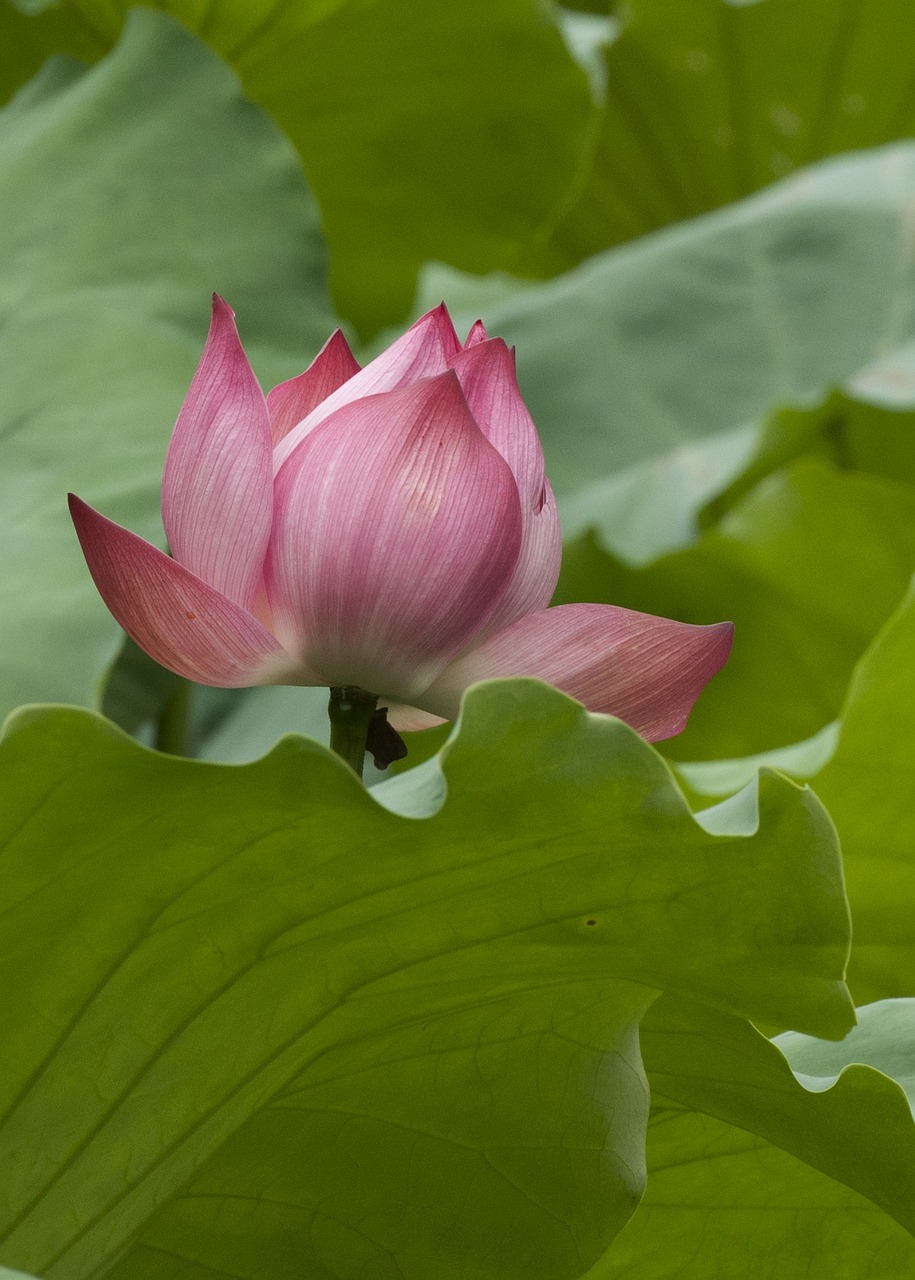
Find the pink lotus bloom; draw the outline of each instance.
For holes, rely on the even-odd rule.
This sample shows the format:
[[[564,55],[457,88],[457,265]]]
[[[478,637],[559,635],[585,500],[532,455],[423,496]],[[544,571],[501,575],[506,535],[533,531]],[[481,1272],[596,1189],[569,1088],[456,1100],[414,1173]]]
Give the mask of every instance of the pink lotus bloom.
[[[517,386],[512,352],[477,323],[462,347],[444,305],[432,310],[361,370],[338,330],[305,372],[263,395],[238,339],[232,310],[217,296],[204,353],[175,426],[164,468],[161,513],[172,557],[70,495],[71,511],[90,571],[110,611],[128,634],[157,662],[193,682],[226,687],[271,683],[358,687],[380,696],[396,729],[420,728],[456,716],[463,690],[480,679],[521,675],[540,677],[597,711],[620,716],[651,741],[673,736],[683,728],[694,701],[729,655],[732,625],[693,626],[608,605],[576,604],[548,608],[561,564],[560,527],[537,433]]]

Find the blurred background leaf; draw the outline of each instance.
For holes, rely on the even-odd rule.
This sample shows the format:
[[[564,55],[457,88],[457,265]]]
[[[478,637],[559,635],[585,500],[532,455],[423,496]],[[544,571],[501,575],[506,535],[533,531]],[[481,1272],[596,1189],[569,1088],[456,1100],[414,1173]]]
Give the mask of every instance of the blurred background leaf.
[[[0,474],[4,574],[0,580],[0,706],[54,700],[89,703],[122,638],[86,571],[66,510],[66,491],[70,488],[114,518],[160,544],[159,485],[167,440],[205,339],[212,290],[221,291],[236,308],[246,347],[267,386],[304,368],[335,324],[326,289],[326,254],[315,211],[292,150],[266,118],[245,100],[231,71],[166,16],[138,10],[116,50],[91,70],[56,60],[7,107],[0,121],[0,177],[5,210],[0,229],[0,354],[4,464]]]
[[[615,22],[604,54],[606,93],[594,137],[589,178],[540,251],[527,258],[525,267],[554,274],[605,248],[738,199],[822,157],[868,147],[911,135],[915,120],[915,82],[910,53],[915,34],[915,11],[906,0],[887,0],[870,7],[846,0],[628,0],[619,4],[586,3],[572,6],[613,15]]]
[[[846,0],[631,0],[626,6],[591,3],[549,10],[528,0],[470,0],[450,8],[409,0],[299,0],[279,6],[233,0],[163,0],[159,3],[236,67],[251,98],[267,109],[294,144],[318,198],[331,251],[334,296],[339,310],[365,333],[405,315],[419,264],[430,257],[476,273],[500,268],[524,275],[553,276],[608,247],[734,201],[819,158],[904,138],[915,122],[915,97],[906,51],[915,35],[915,14],[905,0],[885,0],[877,20]],[[5,69],[9,90],[35,70],[41,49],[97,56],[115,42],[128,6],[123,0],[83,0],[41,5],[3,0],[20,51]],[[20,10],[43,10],[26,20]]]
[[[915,144],[903,144],[821,163],[731,207],[594,256],[580,267],[544,284],[474,281],[439,266],[426,271],[416,310],[445,295],[465,327],[482,312],[490,329],[518,346],[519,378],[541,433],[551,476],[576,530],[590,522],[601,529],[604,541],[638,556],[638,539],[631,531],[631,508],[645,500],[660,469],[663,493],[639,528],[655,552],[666,505],[677,507],[662,535],[682,541],[696,533],[691,514],[747,461],[763,419],[779,405],[814,403],[833,386],[849,382],[856,396],[878,404],[915,403],[915,254],[911,237],[911,211],[915,193]],[[680,500],[660,458],[675,450],[680,461],[673,475],[687,490]],[[645,464],[621,480],[618,474],[638,463]]]
[[[443,258],[468,271],[483,272],[503,265],[556,216],[586,159],[593,104],[588,74],[573,55],[549,9],[533,0],[464,0],[458,5],[431,5],[422,0],[300,0],[278,5],[269,0],[167,0],[157,5],[197,34],[236,69],[248,96],[267,111],[296,148],[319,203],[331,254],[332,283],[337,309],[365,333],[401,319],[410,307],[419,265],[429,257]],[[56,51],[56,21],[104,49],[114,44],[129,6],[121,0],[70,0],[40,15],[49,52]]]
[[[95,60],[106,48],[81,18],[68,6],[61,4],[30,6],[22,0],[17,5],[10,0],[0,0],[0,105],[4,103],[36,73],[50,55],[65,54],[89,62]],[[40,12],[43,7],[49,11]]]

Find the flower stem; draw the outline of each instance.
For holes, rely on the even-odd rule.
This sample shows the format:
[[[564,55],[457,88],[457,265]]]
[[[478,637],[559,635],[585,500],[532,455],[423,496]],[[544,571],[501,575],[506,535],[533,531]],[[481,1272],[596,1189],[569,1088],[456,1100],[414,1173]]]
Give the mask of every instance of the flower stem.
[[[154,745],[158,751],[175,755],[185,755],[187,751],[187,734],[190,694],[189,681],[178,677],[171,692],[163,705],[156,724]]]
[[[330,748],[349,764],[360,779],[363,775],[363,766],[369,729],[379,697],[356,686],[340,687],[331,687],[328,711],[331,727]]]

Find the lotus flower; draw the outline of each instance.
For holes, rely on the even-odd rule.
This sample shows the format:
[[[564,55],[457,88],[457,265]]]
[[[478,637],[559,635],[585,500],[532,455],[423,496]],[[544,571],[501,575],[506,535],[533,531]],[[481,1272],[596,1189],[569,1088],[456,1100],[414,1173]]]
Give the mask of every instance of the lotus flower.
[[[462,347],[444,304],[428,313],[363,369],[337,330],[305,372],[263,394],[244,354],[228,304],[215,297],[209,337],[167,450],[162,489],[162,515],[171,557],[71,495],[71,511],[92,578],[121,627],[157,662],[194,682],[225,687],[275,683],[359,688],[380,696],[396,729],[418,729],[456,716],[464,689],[483,678],[525,675],[542,678],[597,711],[615,714],[652,741],[681,731],[697,696],[729,655],[732,625],[693,626],[608,605],[582,603],[549,608],[560,566],[560,527],[537,433],[518,388],[512,351],[477,322]]]

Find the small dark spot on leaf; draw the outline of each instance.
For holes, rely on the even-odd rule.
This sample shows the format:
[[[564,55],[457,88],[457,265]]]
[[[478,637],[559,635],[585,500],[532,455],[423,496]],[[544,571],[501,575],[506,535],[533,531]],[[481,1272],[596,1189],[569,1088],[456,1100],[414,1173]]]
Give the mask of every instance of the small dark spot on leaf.
[[[589,926],[595,926],[598,922],[594,919],[588,919],[585,923]]]

